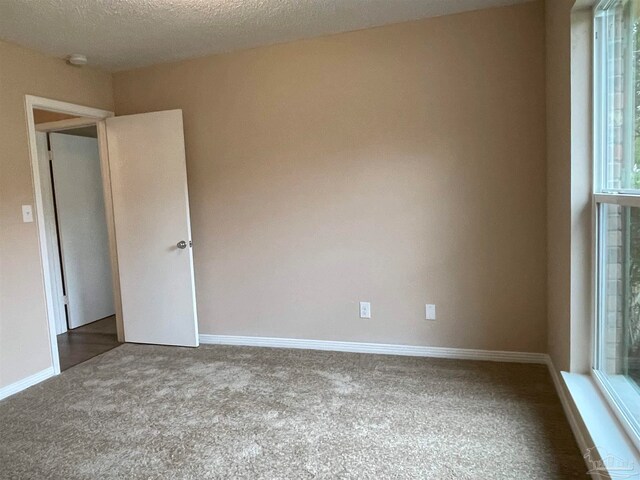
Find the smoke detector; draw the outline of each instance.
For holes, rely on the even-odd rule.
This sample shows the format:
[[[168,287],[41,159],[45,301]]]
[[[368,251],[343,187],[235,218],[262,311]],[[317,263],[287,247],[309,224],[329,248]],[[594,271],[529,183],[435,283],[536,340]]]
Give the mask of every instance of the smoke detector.
[[[87,64],[87,58],[85,55],[81,54],[72,54],[67,57],[67,63],[71,65],[78,66],[83,66]]]

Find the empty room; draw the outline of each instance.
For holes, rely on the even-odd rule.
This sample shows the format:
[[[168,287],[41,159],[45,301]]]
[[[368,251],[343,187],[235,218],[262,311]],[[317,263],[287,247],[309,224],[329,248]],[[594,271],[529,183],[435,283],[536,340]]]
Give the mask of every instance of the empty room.
[[[640,479],[640,0],[325,0],[321,1],[143,0],[0,1],[0,479],[300,479],[304,478],[519,479]]]

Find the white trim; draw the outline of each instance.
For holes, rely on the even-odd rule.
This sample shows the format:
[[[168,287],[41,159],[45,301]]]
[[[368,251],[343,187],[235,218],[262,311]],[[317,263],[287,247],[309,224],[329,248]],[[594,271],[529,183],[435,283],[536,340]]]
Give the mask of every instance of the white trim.
[[[51,366],[46,369],[4,387],[0,388],[0,400],[8,397],[39,383],[55,375],[54,368]]]
[[[35,125],[36,130],[42,132],[61,131],[83,127],[91,126],[96,124],[96,118],[79,117],[81,118],[75,118],[43,123]]]
[[[638,450],[634,450],[634,445],[623,425],[613,413],[602,392],[596,385],[591,375],[585,374],[577,374],[557,371],[550,357],[547,362],[550,374],[565,414],[581,453],[584,455],[590,449],[596,448],[601,460],[606,463],[611,454],[626,461],[632,461],[636,468],[634,475],[626,478],[636,478],[640,467]],[[601,471],[590,472],[591,478],[600,480],[604,477]],[[588,470],[592,469],[593,465],[589,463],[585,456],[585,464]]]
[[[99,120],[114,116],[114,113],[110,111],[70,103],[31,95],[25,95],[26,103],[28,107],[50,111],[71,115],[92,118]]]
[[[60,366],[56,330],[56,313],[53,300],[54,291],[52,285],[52,277],[54,273],[50,271],[48,260],[49,256],[43,204],[42,187],[40,178],[35,124],[33,110],[39,109],[92,118],[98,122],[115,114],[112,112],[73,104],[25,94],[25,108],[32,174],[33,188],[35,201],[36,221],[40,251],[40,259],[43,278],[43,284],[46,302],[46,311],[50,340],[50,349],[53,374],[56,375],[60,373]],[[113,293],[119,296],[119,291]]]
[[[199,334],[200,344],[249,346],[300,349],[392,355],[474,360],[521,363],[547,364],[548,355],[541,353],[518,352],[455,348],[373,343],[334,341],[266,337]]]
[[[640,207],[640,195],[623,193],[618,194],[604,193],[594,193],[593,196],[596,203],[601,204],[612,204],[629,207]]]
[[[111,182],[108,148],[108,144],[106,134],[106,121],[101,121],[96,124],[97,128],[97,136],[100,154],[101,173],[103,181],[103,188],[105,211],[107,221],[110,255],[112,274],[112,286],[114,293],[114,302],[116,317],[117,340],[120,342],[125,342],[124,331],[119,272],[114,215]]]
[[[60,261],[60,256],[54,253],[59,251],[58,237],[56,229],[56,223],[50,166],[50,153],[48,145],[48,133],[37,131],[36,135],[41,191],[43,206],[43,215],[45,219],[44,227],[46,232],[47,244],[48,252],[55,252],[43,261],[48,261],[49,271],[54,272],[51,276],[51,283],[53,295],[52,300],[55,313],[56,333],[59,335],[67,331],[67,324],[66,320],[63,281],[61,273],[62,268]]]
[[[640,435],[638,422],[621,398],[617,390],[611,383],[604,372],[593,369],[591,374],[595,384],[600,390],[603,397],[611,410],[618,420],[620,424],[639,453],[640,451]]]
[[[571,429],[581,452],[584,453],[592,445],[588,439],[590,435],[585,430],[584,424],[580,421],[571,398],[570,400],[569,392],[561,372],[556,369],[551,358],[547,355],[547,365],[556,391]]]
[[[587,446],[592,456],[590,463],[586,457],[585,461],[589,470],[594,469],[596,473],[591,476],[598,479],[609,478],[640,478],[640,453],[633,444],[619,420],[611,409],[603,395],[602,391],[596,384],[593,375],[562,372],[563,383],[566,388],[569,406],[575,413],[579,428],[583,431]]]

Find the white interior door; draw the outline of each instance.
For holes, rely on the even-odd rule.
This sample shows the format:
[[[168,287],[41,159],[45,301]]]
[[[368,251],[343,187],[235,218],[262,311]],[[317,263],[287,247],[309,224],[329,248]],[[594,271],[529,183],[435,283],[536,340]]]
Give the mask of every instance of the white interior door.
[[[98,144],[97,139],[51,132],[49,136],[52,154],[52,168],[60,247],[62,255],[62,268],[66,290],[69,328],[75,328],[115,314],[107,228]]]
[[[182,115],[182,110],[167,111],[116,117],[106,119],[106,125],[121,296],[124,332],[124,341],[129,342],[187,346],[198,346],[198,335],[186,169]]]

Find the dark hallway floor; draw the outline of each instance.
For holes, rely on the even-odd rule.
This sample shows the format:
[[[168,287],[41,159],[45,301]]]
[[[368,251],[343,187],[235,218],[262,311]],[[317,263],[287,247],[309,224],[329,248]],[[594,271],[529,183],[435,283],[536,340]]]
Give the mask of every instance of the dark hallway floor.
[[[116,329],[115,316],[111,316],[66,332],[57,336],[61,370],[63,371],[120,345],[117,340]]]

